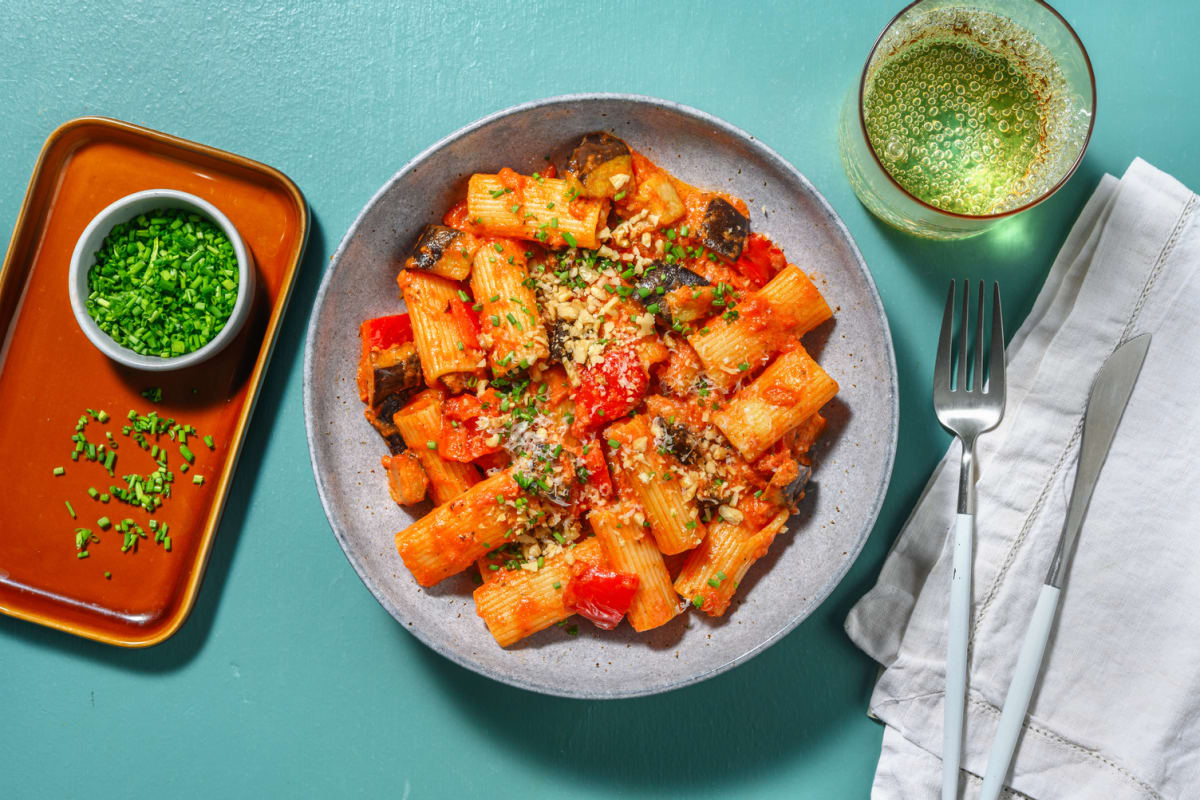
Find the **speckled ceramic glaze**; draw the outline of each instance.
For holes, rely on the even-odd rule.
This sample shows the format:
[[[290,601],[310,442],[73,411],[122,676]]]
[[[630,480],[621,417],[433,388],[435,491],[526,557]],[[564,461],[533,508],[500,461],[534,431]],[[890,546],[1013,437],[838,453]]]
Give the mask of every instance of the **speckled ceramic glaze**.
[[[494,114],[451,135],[409,162],[370,200],[342,241],[323,280],[309,326],[304,381],[306,425],[317,486],[334,533],[355,570],[382,605],[410,632],[441,654],[481,674],[523,688],[561,696],[612,698],[661,692],[700,681],[748,660],[796,627],[830,593],[855,559],[872,527],[886,491],[895,452],[898,410],[895,365],[889,330],[873,280],[848,232],[825,200],[797,170],[750,135],[702,112],[657,99],[623,95],[575,95],[539,101]],[[814,276],[837,317],[804,339],[807,347],[842,387],[825,412],[830,424],[816,451],[814,482],[800,512],[746,577],[727,615],[715,621],[693,611],[648,634],[636,635],[627,624],[607,633],[583,621],[575,638],[554,626],[506,650],[498,647],[474,611],[471,576],[461,575],[424,590],[410,576],[394,548],[394,534],[429,509],[425,505],[410,513],[390,500],[380,458],[387,448],[364,418],[354,385],[360,321],[402,310],[394,276],[423,226],[436,220],[463,195],[470,174],[508,166],[530,173],[551,160],[560,165],[581,133],[608,129],[688,183],[727,191],[745,199],[751,211],[752,229],[769,233],[792,261]]]

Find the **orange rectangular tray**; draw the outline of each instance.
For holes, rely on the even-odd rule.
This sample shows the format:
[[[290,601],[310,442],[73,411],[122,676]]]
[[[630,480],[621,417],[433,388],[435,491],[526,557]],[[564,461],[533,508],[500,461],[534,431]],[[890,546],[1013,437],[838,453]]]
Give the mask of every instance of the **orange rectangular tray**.
[[[0,497],[0,612],[110,644],[137,648],[161,642],[178,630],[194,604],[247,428],[307,240],[309,212],[300,190],[281,172],[249,159],[121,121],[90,117],[66,122],[49,136],[36,164],[0,277],[0,448],[7,465],[7,489]],[[213,202],[233,222],[251,250],[258,269],[255,304],[245,328],[223,352],[203,364],[175,373],[144,373],[117,366],[90,344],[74,319],[68,295],[68,265],[77,239],[94,215],[121,196],[153,187],[186,191]],[[175,481],[173,494],[153,516],[114,499],[105,505],[88,497],[89,486],[106,493],[124,474],[153,472],[154,461],[120,430],[130,409],[176,419],[214,437],[215,451],[198,438],[188,439],[197,460],[192,471],[181,475],[178,445],[163,435]],[[70,460],[76,422],[85,408],[108,411],[109,423],[90,422],[84,434],[99,445],[109,430],[118,444],[114,479],[96,462]],[[149,532],[134,552],[121,553],[122,534],[96,525],[100,516],[133,520]],[[89,558],[76,558],[75,527],[90,527],[102,540],[88,547]],[[169,525],[173,551],[155,544],[147,525],[151,516]],[[139,394],[152,385],[163,388],[163,402],[154,405]],[[72,519],[64,501],[70,501],[79,519]],[[59,465],[67,471],[59,478],[52,473]],[[196,474],[204,476],[203,486],[192,483]]]

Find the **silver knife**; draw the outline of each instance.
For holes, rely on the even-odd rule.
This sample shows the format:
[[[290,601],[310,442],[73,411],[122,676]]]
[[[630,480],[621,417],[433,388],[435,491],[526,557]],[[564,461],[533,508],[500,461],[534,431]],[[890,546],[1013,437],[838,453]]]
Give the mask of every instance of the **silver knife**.
[[[1057,548],[1026,634],[1005,700],[999,724],[993,742],[980,795],[981,800],[997,800],[1003,787],[1042,663],[1048,638],[1056,615],[1067,566],[1099,476],[1125,408],[1132,393],[1151,341],[1151,334],[1142,334],[1123,343],[1106,360],[1093,382],[1085,416],[1077,470],[1067,515]]]

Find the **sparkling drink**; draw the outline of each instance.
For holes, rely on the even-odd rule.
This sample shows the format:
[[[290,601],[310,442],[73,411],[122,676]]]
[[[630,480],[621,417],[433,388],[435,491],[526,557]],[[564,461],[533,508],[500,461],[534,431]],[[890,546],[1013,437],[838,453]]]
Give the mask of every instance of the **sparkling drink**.
[[[846,137],[855,135],[844,113],[841,148],[851,181],[863,202],[882,219],[914,233],[949,238],[981,231],[984,226],[970,223],[1006,215],[1046,197],[1069,176],[1081,156],[1091,130],[1095,91],[1080,91],[1083,71],[1090,89],[1091,72],[1080,46],[1085,71],[1075,62],[1064,69],[1055,53],[1031,30],[995,10],[943,2],[916,3],[898,16],[880,38],[866,66],[854,110],[872,164],[863,160]],[[909,214],[889,192],[929,207]],[[870,169],[878,170],[894,187],[883,186]],[[1047,5],[1027,3],[1038,8],[1062,22]],[[1021,2],[1002,5],[1003,11],[1021,7]],[[1062,49],[1061,37],[1048,37]],[[942,225],[938,210],[951,221]]]

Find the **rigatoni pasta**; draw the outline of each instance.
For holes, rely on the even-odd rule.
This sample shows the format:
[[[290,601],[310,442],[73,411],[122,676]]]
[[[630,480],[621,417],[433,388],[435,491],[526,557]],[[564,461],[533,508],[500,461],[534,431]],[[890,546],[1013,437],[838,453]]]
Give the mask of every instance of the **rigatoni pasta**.
[[[640,415],[626,422],[611,426],[605,431],[611,469],[617,474],[619,483],[627,486],[644,510],[644,525],[649,529],[663,554],[672,555],[691,549],[704,538],[705,528],[700,519],[698,506],[685,495],[679,470],[655,446],[654,436],[644,415]]]
[[[837,392],[837,384],[804,349],[799,338],[831,317],[831,308],[812,281],[761,233],[751,231],[750,209],[740,198],[687,185],[608,132],[591,132],[578,143],[561,178],[553,164],[525,175],[506,168],[471,175],[465,197],[420,236],[396,279],[408,311],[365,321],[357,383],[366,414],[390,450],[383,460],[390,495],[398,504],[417,504],[428,492],[436,507],[395,536],[396,552],[419,585],[430,586],[463,573],[479,585],[473,592],[477,613],[501,647],[556,626],[577,634],[572,615],[609,629],[626,619],[639,632],[671,625],[689,607],[714,616],[725,614],[741,582],[802,502],[825,419],[819,411]]]
[[[396,535],[397,551],[416,580],[423,586],[430,586],[473,565],[480,557],[503,542],[518,517],[517,510],[501,501],[514,500],[520,493],[509,472],[501,471],[475,485],[455,499],[441,505]]]
[[[681,602],[675,591],[661,551],[643,529],[634,522],[624,520],[613,510],[597,509],[590,512],[588,520],[612,569],[638,576],[638,586],[627,614],[629,620],[634,629],[640,632],[664,625],[681,611]]]
[[[597,247],[602,211],[606,204],[602,201],[587,199],[574,194],[568,181],[546,177],[518,175],[511,171],[497,175],[475,174],[469,180],[467,200],[469,214],[474,223],[489,234],[555,245],[589,248]]]
[[[579,568],[604,564],[600,544],[594,539],[589,539],[570,551],[564,551],[543,562],[542,569],[530,570],[496,571],[494,577],[475,590],[474,595],[478,615],[482,618],[499,644],[506,646],[568,618],[576,612],[564,603],[564,589]]]
[[[751,385],[739,391],[730,402],[713,416],[713,421],[747,460],[754,460],[790,430],[798,426],[837,394],[838,384],[809,355],[802,345],[796,345],[792,350],[776,359]]]
[[[394,414],[392,421],[403,439],[409,453],[415,455],[429,481],[430,492],[434,502],[439,504],[448,502],[462,493],[480,480],[480,470],[472,464],[446,460],[438,451],[436,446],[442,431],[444,393],[438,389],[428,389],[414,398],[409,404]]]
[[[398,275],[398,283],[410,317],[416,346],[426,381],[432,386],[442,384],[453,392],[461,392],[469,387],[469,379],[478,373],[483,355],[477,340],[477,332],[471,329],[470,320],[463,309],[468,298],[457,284],[435,275],[404,269]]]
[[[789,265],[760,290],[750,295],[737,306],[737,317],[731,321],[719,316],[711,320],[688,339],[708,374],[716,385],[726,388],[732,386],[748,372],[755,372],[785,347],[832,316],[829,306],[809,278],[796,265]]]
[[[534,291],[527,285],[529,277],[526,267],[525,248],[510,240],[492,242],[476,251],[470,284],[472,292],[478,305],[482,331],[480,340],[488,351],[491,370],[496,376],[527,369],[530,365],[544,361],[549,356],[547,335]]]
[[[777,534],[784,528],[788,514],[781,512],[757,532],[745,521],[735,524],[722,521],[711,526],[709,534],[701,546],[690,552],[674,584],[676,592],[694,607],[711,616],[723,616],[736,590],[753,563],[764,555]]]

